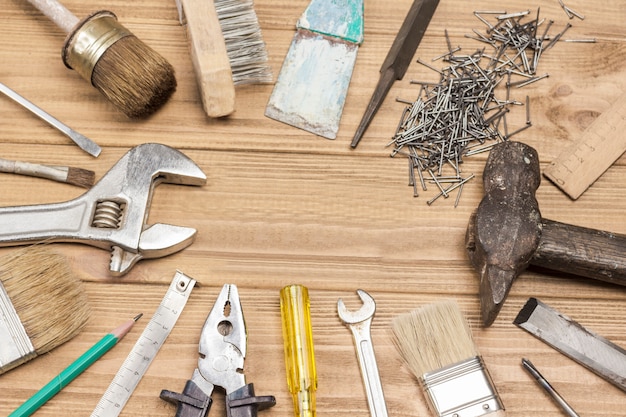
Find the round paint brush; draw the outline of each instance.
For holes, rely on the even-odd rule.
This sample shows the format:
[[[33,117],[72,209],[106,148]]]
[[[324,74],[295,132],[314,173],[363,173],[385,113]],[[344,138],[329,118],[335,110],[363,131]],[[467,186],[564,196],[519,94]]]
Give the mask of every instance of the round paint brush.
[[[28,0],[31,4],[44,14],[68,35],[62,50],[62,57],[66,66],[76,71],[96,88],[111,102],[129,117],[134,118],[146,117],[160,108],[169,98],[176,89],[176,81],[173,68],[168,61],[135,36],[117,21],[117,17],[111,11],[100,11],[80,20],[56,0]]]

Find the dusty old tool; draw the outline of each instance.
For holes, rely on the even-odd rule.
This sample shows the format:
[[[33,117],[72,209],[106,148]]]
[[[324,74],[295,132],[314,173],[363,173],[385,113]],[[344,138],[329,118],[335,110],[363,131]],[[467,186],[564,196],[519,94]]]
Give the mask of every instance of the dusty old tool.
[[[274,89],[266,107],[266,116],[329,139],[335,139],[338,131],[341,117],[359,46],[363,40],[363,0],[312,0],[297,23],[297,30],[280,72]]]
[[[12,173],[16,174],[49,179],[60,182],[80,186],[86,188],[90,188],[93,184],[95,180],[95,172],[87,169],[69,166],[63,166],[40,164],[23,161],[19,161],[0,158],[0,172],[7,173]]]
[[[579,323],[559,312],[535,298],[530,298],[514,320],[515,324],[570,358],[598,375],[622,390],[626,392],[626,350],[586,328]]]
[[[235,111],[235,86],[244,84],[265,83],[271,82],[273,77],[268,64],[268,57],[253,2],[248,0],[176,0],[180,23],[185,27],[193,65],[204,110],[209,117],[224,117]]]
[[[374,299],[366,292],[359,289],[357,293],[363,302],[363,306],[356,312],[349,311],[346,307],[342,299],[339,299],[337,304],[338,314],[343,323],[350,329],[353,335],[355,346],[363,380],[365,386],[371,417],[386,417],[388,414],[374,350],[371,338],[371,323],[375,312],[376,306]]]
[[[483,174],[484,196],[477,209],[470,218],[466,236],[466,248],[470,259],[480,276],[480,300],[483,325],[488,326],[492,324],[500,310],[515,279],[531,264],[549,269],[626,286],[626,236],[558,222],[542,218],[535,195],[541,180],[538,155],[534,148],[519,142],[506,141],[496,145],[490,153]]]
[[[91,155],[95,157],[99,156],[101,149],[99,145],[87,137],[74,130],[49,114],[39,107],[0,82],[0,92],[4,94],[8,97],[28,110],[67,136],[83,150]]]
[[[14,252],[7,256],[0,257],[0,341],[0,375],[22,364],[48,352],[75,337],[89,321],[91,311],[87,294],[80,278],[74,274],[66,257],[53,251],[49,245],[33,245]]]
[[[395,80],[402,79],[408,67],[438,5],[439,0],[414,0],[412,5],[380,69],[380,78],[355,134],[351,143],[352,148],[356,147],[384,100]]]
[[[103,10],[94,13],[81,20],[75,16],[57,0],[27,0],[68,35],[61,52],[64,64],[75,71],[104,95],[108,100],[129,117],[147,117],[163,106],[168,100],[176,89],[176,80],[173,67],[166,59],[140,40],[126,28],[118,22],[115,14],[109,11]]]
[[[245,376],[243,372],[246,353],[246,342],[247,336],[243,314],[237,287],[231,284],[225,284],[222,289],[204,325],[200,336],[198,365],[193,374],[192,379],[187,381],[182,394],[166,390],[161,391],[160,398],[177,405],[176,417],[206,417],[212,404],[212,394],[215,387],[219,387],[225,390],[226,413],[228,417],[257,417],[257,411],[276,405],[274,396],[255,396],[253,384],[245,382]]]
[[[50,242],[62,241],[87,244],[111,251],[110,272],[117,276],[125,274],[138,260],[165,256],[179,251],[192,243],[196,233],[193,228],[158,223],[151,225],[146,224],[154,188],[158,183],[168,183],[200,186],[206,182],[206,176],[192,160],[180,152],[165,145],[152,143],[138,146],[126,153],[94,186],[81,196],[67,202],[47,204],[0,208],[0,223],[4,225],[0,231],[0,246],[20,245],[43,241]]]

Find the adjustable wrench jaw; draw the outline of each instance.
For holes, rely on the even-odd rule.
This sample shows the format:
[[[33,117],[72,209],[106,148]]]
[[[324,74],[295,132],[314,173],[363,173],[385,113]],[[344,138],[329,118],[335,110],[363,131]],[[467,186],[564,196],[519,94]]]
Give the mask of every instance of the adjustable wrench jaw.
[[[192,160],[175,149],[159,144],[142,144],[130,150],[90,189],[81,196],[67,202],[17,207],[0,208],[0,222],[5,226],[0,232],[0,247],[27,244],[41,241],[54,242],[60,241],[82,243],[108,250],[112,253],[110,268],[112,274],[118,276],[125,274],[139,259],[165,256],[179,251],[193,242],[196,230],[191,228],[161,224],[147,225],[148,211],[156,185],[163,183],[202,185],[206,182],[206,176]]]

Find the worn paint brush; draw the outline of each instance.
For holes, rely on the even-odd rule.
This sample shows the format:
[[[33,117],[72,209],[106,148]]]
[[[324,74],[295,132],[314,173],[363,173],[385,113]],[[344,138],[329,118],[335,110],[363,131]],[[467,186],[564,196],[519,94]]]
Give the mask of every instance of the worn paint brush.
[[[410,370],[417,378],[423,390],[429,406],[434,415],[439,416],[459,415],[469,417],[488,415],[495,417],[505,417],[504,408],[498,394],[481,357],[476,350],[469,326],[455,301],[445,300],[427,305],[395,318],[392,323],[392,328],[396,345]]]
[[[60,3],[54,0],[27,0],[68,34],[62,52],[62,57],[66,66],[76,71],[104,95],[107,99],[128,116],[132,118],[146,117],[160,108],[170,97],[177,87],[173,68],[168,61],[140,40],[117,21],[117,17],[111,11],[99,11],[81,20],[76,17]]]
[[[224,117],[235,111],[235,85],[269,83],[273,78],[268,62],[268,57],[254,5],[252,0],[176,0],[181,24],[185,27],[196,77],[200,91],[203,107],[208,117]]]
[[[17,174],[49,179],[56,181],[86,188],[90,188],[93,184],[95,179],[95,175],[94,171],[76,167],[66,166],[57,166],[33,163],[22,161],[11,160],[0,158],[0,172]]]
[[[23,248],[0,259],[0,341],[0,374],[49,351],[76,336],[87,322],[90,313],[87,297],[81,282],[72,272],[67,260],[63,255],[55,253],[46,244]]]

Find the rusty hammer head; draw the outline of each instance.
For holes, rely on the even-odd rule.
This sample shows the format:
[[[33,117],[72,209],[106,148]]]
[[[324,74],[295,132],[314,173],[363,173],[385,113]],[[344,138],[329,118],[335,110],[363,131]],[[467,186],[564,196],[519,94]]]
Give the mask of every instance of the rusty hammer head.
[[[480,276],[479,292],[483,325],[490,326],[497,316],[516,277],[526,269],[539,244],[542,224],[541,216],[535,196],[535,192],[539,186],[541,178],[537,151],[531,147],[519,142],[508,141],[497,144],[490,152],[483,174],[484,197],[470,219],[466,235],[466,247],[470,259]]]

